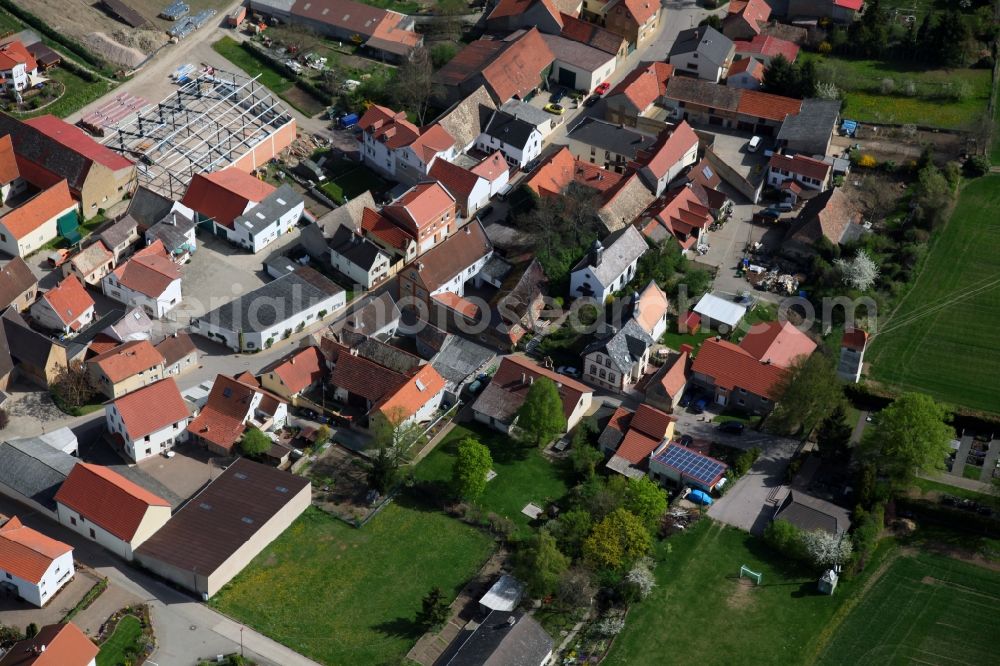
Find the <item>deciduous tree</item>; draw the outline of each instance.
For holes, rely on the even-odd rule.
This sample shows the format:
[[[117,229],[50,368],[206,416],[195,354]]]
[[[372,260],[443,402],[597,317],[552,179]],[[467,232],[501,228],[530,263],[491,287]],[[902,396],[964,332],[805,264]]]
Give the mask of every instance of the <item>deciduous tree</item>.
[[[642,519],[625,509],[620,508],[611,513],[595,526],[591,534],[583,543],[583,555],[585,563],[597,570],[607,570],[615,572],[622,572],[630,568],[638,559],[649,553],[652,547],[652,538]]]
[[[644,476],[638,479],[629,479],[625,496],[624,507],[644,521],[647,526],[654,528],[666,510],[668,505],[666,492],[656,483],[648,477]]]
[[[786,372],[775,390],[776,407],[768,419],[769,427],[779,432],[790,434],[798,432],[808,434],[840,404],[844,401],[842,386],[837,379],[833,360],[823,353],[817,352],[808,356],[798,358]]]
[[[817,444],[821,455],[825,458],[832,460],[846,460],[848,455],[848,449],[853,431],[853,425],[847,422],[846,411],[843,404],[838,404],[830,414],[824,418],[819,427],[817,434]]]
[[[806,531],[799,535],[807,555],[816,566],[824,568],[833,567],[844,564],[850,559],[853,549],[851,539],[844,533],[835,535],[823,530]]]
[[[50,386],[54,398],[60,403],[62,407],[72,409],[81,407],[89,403],[96,393],[89,381],[86,371],[82,363],[76,362],[66,366],[59,366],[53,381]]]
[[[596,592],[590,573],[581,567],[575,567],[567,570],[560,576],[556,592],[556,600],[562,607],[573,610],[585,609],[590,607]]]
[[[593,522],[590,513],[582,509],[574,509],[563,514],[546,525],[546,529],[553,535],[562,551],[574,559],[581,555],[583,542],[591,532]]]
[[[243,454],[249,457],[257,457],[268,451],[271,447],[272,443],[270,439],[259,429],[255,427],[250,427],[244,433],[239,443],[240,450]]]
[[[478,498],[485,489],[487,482],[487,474],[491,470],[493,463],[492,457],[488,448],[476,440],[470,437],[462,440],[457,446],[457,456],[453,467],[452,482],[452,490],[458,498],[469,500]]]
[[[399,105],[404,109],[412,111],[417,120],[417,124],[422,126],[434,92],[433,71],[431,56],[423,46],[415,48],[412,52],[409,59],[398,69],[393,87],[393,94]]]
[[[567,423],[562,404],[555,382],[546,377],[539,377],[533,382],[528,391],[524,402],[518,412],[517,426],[524,434],[525,439],[536,445],[546,445],[566,430]]]
[[[868,460],[872,461],[880,474],[888,477],[893,491],[898,492],[909,486],[918,470],[928,472],[943,468],[944,462],[950,451],[949,442],[955,435],[954,430],[944,422],[947,416],[946,409],[929,396],[918,393],[905,393],[879,413],[876,423],[865,431],[862,441],[862,452]]]
[[[869,254],[860,248],[852,259],[839,258],[834,261],[834,266],[840,271],[844,284],[863,292],[869,290],[876,282],[880,273],[879,266]]]
[[[563,574],[569,567],[570,559],[560,551],[554,537],[546,531],[541,530],[518,550],[514,560],[515,572],[519,579],[524,581],[530,594],[535,597],[543,597],[555,591]]]
[[[373,443],[374,452],[369,459],[368,478],[369,484],[380,493],[384,494],[396,485],[399,468],[409,459],[411,450],[424,440],[423,429],[418,423],[407,420],[401,409],[393,409],[389,414],[375,418],[373,428],[374,432]]]

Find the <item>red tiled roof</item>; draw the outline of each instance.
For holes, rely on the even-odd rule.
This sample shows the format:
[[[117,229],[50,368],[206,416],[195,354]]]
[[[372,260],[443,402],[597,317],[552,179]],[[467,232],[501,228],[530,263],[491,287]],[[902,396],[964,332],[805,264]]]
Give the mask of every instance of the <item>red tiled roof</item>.
[[[669,306],[669,302],[665,292],[652,280],[641,293],[637,306],[635,317],[640,326],[648,333],[652,334],[655,327],[667,312]]]
[[[313,346],[309,346],[295,351],[288,356],[271,370],[278,376],[291,393],[298,393],[322,380],[324,365],[324,360],[319,349]]]
[[[154,243],[135,253],[130,260],[116,268],[113,273],[117,280],[127,288],[155,299],[161,295],[176,280],[181,279],[181,274],[176,264],[169,259],[161,240],[156,240]]]
[[[264,395],[259,407],[265,411],[284,401],[260,389],[255,377],[248,373],[244,373],[234,378],[221,374],[216,377],[207,401],[201,412],[189,425],[187,429],[191,434],[227,450],[231,450],[241,437],[245,429],[245,419],[251,416],[250,405],[255,394],[260,393]]]
[[[666,435],[668,431],[670,423],[676,421],[676,419],[662,411],[646,404],[642,404],[636,409],[629,426],[631,430],[638,431],[650,437],[662,440]]]
[[[793,173],[823,181],[827,178],[831,168],[829,164],[813,158],[798,154],[790,157],[785,155],[778,154],[774,154],[769,163],[770,168],[775,169],[783,169]]]
[[[867,345],[869,337],[868,333],[861,329],[851,329],[844,332],[841,343],[841,347],[845,347],[857,351],[863,351]]]
[[[640,155],[640,163],[651,171],[656,178],[660,178],[666,175],[693,147],[697,148],[699,141],[698,136],[686,121],[682,120],[664,139],[660,140],[651,148]]]
[[[522,376],[533,378],[545,377],[556,383],[559,388],[559,392],[564,408],[564,415],[569,418],[583,395],[593,393],[592,389],[584,384],[536,364],[525,357],[518,355],[510,355],[503,358],[498,369],[491,380],[491,384],[495,384],[505,391],[518,395],[522,401],[526,397],[530,384],[522,382]]]
[[[728,10],[729,16],[738,15],[757,33],[759,33],[761,24],[766,22],[770,18],[771,12],[771,8],[765,0],[734,0],[730,5]]]
[[[734,42],[735,52],[741,54],[752,54],[772,58],[782,54],[790,62],[795,61],[800,49],[798,45],[793,42],[768,35],[757,34],[750,41],[740,40]]]
[[[495,151],[493,154],[485,158],[478,164],[471,169],[472,172],[483,177],[487,180],[492,183],[504,174],[509,172],[509,166],[500,151]]]
[[[49,305],[64,325],[72,325],[89,309],[95,306],[95,302],[74,274],[59,282],[58,285],[41,296]],[[77,330],[79,326],[73,326],[73,330]]]
[[[91,342],[89,346],[89,351],[97,355],[98,355],[116,348],[121,343],[110,336],[100,332]]]
[[[162,355],[158,352],[148,340],[138,340],[125,343],[116,348],[92,358],[89,362],[97,365],[112,383],[117,383],[164,362]]]
[[[711,378],[715,385],[726,390],[742,388],[758,396],[773,400],[775,396],[774,392],[784,375],[785,370],[775,365],[762,363],[750,353],[731,342],[707,339],[702,344],[692,366],[692,371]]]
[[[120,414],[126,430],[132,440],[136,441],[148,435],[185,419],[189,416],[189,411],[173,378],[167,378],[141,388],[113,401],[114,406]]]
[[[0,666],[87,666],[94,661],[99,651],[99,647],[72,622],[43,626],[34,637],[16,643],[0,661]]]
[[[128,542],[133,538],[148,509],[153,506],[170,507],[168,502],[106,467],[79,462],[73,468],[55,495],[56,501],[72,509],[118,538]]]
[[[415,268],[421,283],[428,293],[432,293],[487,255],[492,251],[492,246],[480,222],[474,220],[422,255],[415,266],[411,264],[411,268]]]
[[[273,186],[235,167],[231,167],[217,172],[196,174],[192,179],[181,203],[197,212],[204,218],[213,218],[218,224],[233,229],[234,220],[245,212],[248,203],[259,203],[275,190]]]
[[[863,0],[833,0],[834,5],[855,11],[860,11],[863,5]]]
[[[15,40],[0,47],[0,70],[10,70],[19,64],[24,64],[29,74],[38,68],[35,60],[20,40]]]
[[[623,4],[627,9],[631,19],[638,25],[643,25],[655,14],[660,10],[661,5],[659,0],[618,0],[618,4]]]
[[[612,415],[606,427],[612,428],[624,434],[627,430],[633,414],[632,410],[619,406]]]
[[[10,183],[20,177],[20,174],[14,152],[10,135],[6,135],[0,136],[0,185],[5,185]]]
[[[71,546],[51,538],[26,526],[15,516],[11,518],[0,527],[0,568],[21,579],[38,584],[55,559],[73,550]]]
[[[560,36],[592,47],[610,54],[617,54],[621,49],[625,38],[597,25],[570,15],[564,12],[561,16],[563,26]]]
[[[560,26],[564,25],[559,11],[551,0],[499,0],[492,12],[488,15],[487,20],[491,20],[496,19],[519,15],[525,12],[538,1]]]
[[[375,362],[350,352],[345,347],[339,354],[329,381],[331,385],[375,403],[396,391],[408,379],[405,375],[382,366]]]
[[[783,368],[790,367],[798,357],[810,355],[817,347],[815,342],[789,322],[771,322],[755,324],[740,342],[740,347],[760,361],[768,361],[773,365]]]
[[[638,67],[629,74],[605,96],[609,98],[620,94],[625,96],[639,111],[643,111],[653,103],[666,92],[666,82],[673,75],[674,67],[670,64],[659,62],[655,62],[642,67]]]
[[[70,194],[67,181],[62,179],[33,197],[1,218],[0,223],[17,239],[23,238],[63,211],[72,208],[76,205]]]
[[[400,418],[406,419],[414,415],[430,400],[442,391],[445,386],[445,380],[429,363],[420,367],[418,371],[390,395],[386,396],[375,408],[391,421]]]
[[[604,193],[609,191],[623,179],[623,175],[603,169],[599,166],[577,160],[565,145],[539,165],[524,183],[538,195],[553,195],[560,194],[573,182],[590,187]]]
[[[643,228],[643,233],[648,236],[657,237],[655,230],[658,224],[664,226],[677,240],[683,247],[689,247],[695,240],[693,232],[707,227],[713,220],[710,210],[703,205],[692,187],[685,186],[670,191],[662,201],[663,203],[650,209],[651,218],[648,224]]]
[[[171,365],[186,356],[193,353],[197,353],[197,348],[189,334],[182,332],[177,332],[167,337],[162,341],[156,345],[156,349],[163,355],[166,365]]]
[[[455,140],[447,131],[444,127],[439,124],[435,123],[423,131],[416,140],[413,141],[410,147],[419,158],[426,164],[432,161],[438,153],[446,151],[455,145]]]
[[[366,235],[373,236],[404,254],[407,244],[416,240],[415,236],[395,223],[380,212],[365,207],[362,214],[361,226]]]
[[[437,159],[433,164],[428,175],[439,182],[461,204],[466,205],[473,190],[481,177],[469,170],[441,159]]]
[[[407,120],[404,112],[396,112],[388,108],[373,104],[364,114],[358,124],[361,130],[370,135],[375,140],[383,143],[390,149],[396,149],[409,145],[419,137],[420,133],[418,128]]]
[[[480,72],[506,46],[506,42],[502,40],[485,38],[474,41],[462,49],[443,67],[434,75],[436,80],[447,86],[458,86]]]
[[[446,307],[456,312],[473,321],[478,320],[480,313],[480,308],[471,301],[464,298],[455,293],[448,291],[433,295],[432,298]]]
[[[508,37],[509,43],[502,53],[482,68],[482,75],[495,98],[502,103],[514,97],[522,98],[541,85],[542,80],[541,73],[554,62],[554,56],[538,30],[534,27],[519,36]]]
[[[675,359],[673,364],[665,371],[659,381],[665,393],[672,398],[678,395],[684,387],[688,379],[688,374],[690,362],[690,352],[686,349],[682,349]]]
[[[743,90],[737,106],[738,113],[746,115],[778,121],[782,121],[789,115],[799,114],[802,102],[799,100],[753,90]]]
[[[617,450],[616,455],[627,460],[634,465],[638,465],[645,461],[649,456],[657,447],[661,443],[662,439],[657,439],[650,437],[638,430],[633,428],[628,430]]]
[[[24,123],[30,126],[69,149],[93,162],[99,163],[111,170],[116,171],[133,167],[133,163],[118,153],[98,143],[78,128],[52,115],[44,115],[25,120]]]
[[[734,62],[732,66],[729,68],[727,76],[731,77],[741,73],[746,72],[751,76],[759,81],[763,81],[763,75],[765,68],[762,62],[753,57],[747,57]]]
[[[424,182],[416,185],[406,192],[396,201],[383,209],[383,213],[408,228],[411,232],[418,233],[426,227],[440,221],[443,215],[454,208],[455,200],[438,182]]]

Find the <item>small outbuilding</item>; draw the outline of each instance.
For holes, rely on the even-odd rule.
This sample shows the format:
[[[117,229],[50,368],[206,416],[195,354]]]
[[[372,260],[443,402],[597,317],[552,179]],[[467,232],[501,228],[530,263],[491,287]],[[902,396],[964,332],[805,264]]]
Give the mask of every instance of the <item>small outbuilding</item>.
[[[525,589],[524,583],[509,575],[503,574],[480,600],[480,606],[486,614],[492,611],[501,611],[510,612],[517,608],[523,597]]]
[[[711,293],[706,293],[692,310],[701,317],[701,325],[725,332],[732,331],[746,315],[748,309],[739,303],[717,296]]]

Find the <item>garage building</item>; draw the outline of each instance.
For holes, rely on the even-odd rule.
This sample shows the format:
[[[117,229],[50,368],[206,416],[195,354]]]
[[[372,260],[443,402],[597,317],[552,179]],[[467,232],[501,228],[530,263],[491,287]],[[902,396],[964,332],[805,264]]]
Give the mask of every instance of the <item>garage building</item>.
[[[136,561],[146,568],[207,600],[242,570],[308,508],[311,500],[311,485],[309,480],[241,457],[182,508],[151,538],[135,551]]]
[[[578,42],[555,35],[544,34],[542,36],[555,58],[551,70],[550,81],[573,90],[579,90],[589,94],[598,85],[608,79],[615,70],[616,56]]]

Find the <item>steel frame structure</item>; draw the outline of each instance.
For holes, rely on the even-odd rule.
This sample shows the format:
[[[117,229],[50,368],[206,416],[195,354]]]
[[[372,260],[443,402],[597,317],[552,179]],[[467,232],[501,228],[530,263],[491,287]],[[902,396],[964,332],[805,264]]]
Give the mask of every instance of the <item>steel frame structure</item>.
[[[110,131],[101,143],[136,162],[139,184],[173,199],[180,199],[194,175],[228,167],[293,119],[272,93],[254,78],[216,69],[211,74],[203,73],[181,86],[168,97]]]

